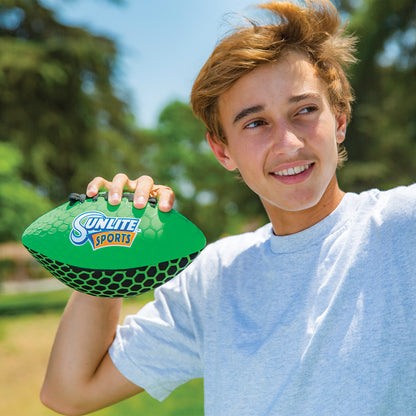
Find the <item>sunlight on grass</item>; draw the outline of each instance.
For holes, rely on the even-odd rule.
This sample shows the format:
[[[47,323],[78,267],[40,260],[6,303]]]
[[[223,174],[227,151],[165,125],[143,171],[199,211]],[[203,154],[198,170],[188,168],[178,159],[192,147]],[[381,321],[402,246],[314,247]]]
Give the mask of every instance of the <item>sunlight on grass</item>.
[[[15,416],[25,415],[36,416],[51,416],[56,414],[43,406],[39,400],[39,393],[48,358],[63,307],[71,292],[67,291],[62,293],[49,293],[40,295],[8,296],[0,296],[0,355],[1,359],[0,384],[0,415]],[[131,416],[139,414],[157,416],[203,416],[203,380],[193,380],[175,391],[168,399],[161,403],[144,393],[109,408],[93,413],[94,416]],[[151,294],[125,301],[122,316],[136,312],[143,303],[151,299]],[[57,310],[59,303],[62,309]],[[48,312],[48,303],[51,308]],[[13,312],[8,314],[4,311]]]

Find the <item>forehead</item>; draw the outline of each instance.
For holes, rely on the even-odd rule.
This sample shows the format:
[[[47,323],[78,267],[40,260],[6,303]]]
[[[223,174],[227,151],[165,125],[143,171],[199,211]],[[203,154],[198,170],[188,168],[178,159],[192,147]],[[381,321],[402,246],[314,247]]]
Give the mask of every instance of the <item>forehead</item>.
[[[254,70],[240,78],[234,85],[220,96],[218,101],[220,117],[227,115],[249,105],[256,106],[267,106],[268,102],[280,103],[289,102],[292,97],[308,94],[320,95],[326,99],[326,89],[315,69],[308,59],[305,54],[297,52],[288,52],[277,63],[268,63],[260,66]]]

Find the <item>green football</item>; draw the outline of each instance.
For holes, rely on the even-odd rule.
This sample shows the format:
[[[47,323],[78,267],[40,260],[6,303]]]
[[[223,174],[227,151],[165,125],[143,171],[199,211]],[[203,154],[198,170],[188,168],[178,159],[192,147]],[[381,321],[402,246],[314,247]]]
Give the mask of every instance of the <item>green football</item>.
[[[170,280],[188,265],[198,254],[206,244],[205,237],[198,227],[175,210],[165,213],[158,210],[156,198],[150,198],[145,209],[136,209],[133,205],[133,193],[124,193],[121,203],[114,207],[107,202],[107,193],[101,193],[91,199],[84,195],[71,194],[68,202],[48,212],[33,222],[23,233],[22,242],[32,255],[54,276],[69,287],[81,292],[100,297],[125,297],[134,296],[155,288]]]

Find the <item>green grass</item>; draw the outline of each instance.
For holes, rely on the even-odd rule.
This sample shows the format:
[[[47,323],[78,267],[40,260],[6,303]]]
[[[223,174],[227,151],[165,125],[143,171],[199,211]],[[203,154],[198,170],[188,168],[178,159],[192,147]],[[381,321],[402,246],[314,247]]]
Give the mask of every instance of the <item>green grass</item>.
[[[33,294],[9,295],[0,295],[0,356],[2,356],[0,378],[0,414],[9,415],[52,416],[56,414],[42,406],[39,400],[39,393],[47,363],[49,353],[62,311],[72,291],[64,290],[63,291]],[[191,381],[175,390],[166,400],[161,403],[144,393],[113,406],[93,413],[94,416],[131,416],[135,415],[158,416],[203,416],[203,383],[201,379]],[[125,299],[123,310],[123,315],[135,312],[144,303],[150,300],[154,294],[150,293],[134,298]]]
[[[42,313],[52,311],[62,311],[64,308],[69,298],[72,291],[68,289],[61,289],[63,290],[49,292],[37,293],[27,293],[8,295],[0,294],[0,316],[23,315],[27,314]],[[150,301],[153,297],[153,292],[148,292],[138,297],[134,297],[128,298],[124,301],[126,304],[135,303],[141,304]]]
[[[175,390],[165,401],[159,402],[151,397],[146,393],[142,393],[130,399],[124,401],[118,404],[94,413],[91,415],[98,416],[116,416],[120,415],[127,416],[145,415],[158,416],[201,416],[204,414],[203,401],[203,381],[200,379],[191,381]]]
[[[0,295],[0,316],[22,315],[40,313],[50,311],[59,311],[64,309],[71,292],[65,289],[64,290],[51,292],[39,293],[28,293],[8,295]]]

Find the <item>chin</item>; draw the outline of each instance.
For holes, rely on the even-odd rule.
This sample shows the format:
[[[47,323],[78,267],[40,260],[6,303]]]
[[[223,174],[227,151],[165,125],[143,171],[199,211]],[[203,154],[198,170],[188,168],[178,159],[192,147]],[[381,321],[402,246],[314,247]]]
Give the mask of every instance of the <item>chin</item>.
[[[292,212],[298,212],[307,210],[312,208],[319,204],[319,203],[323,195],[312,195],[300,197],[298,194],[295,198],[288,198],[283,201],[281,200],[273,200],[265,198],[261,198],[262,201],[267,211],[268,206],[272,209],[278,209],[283,211]]]

